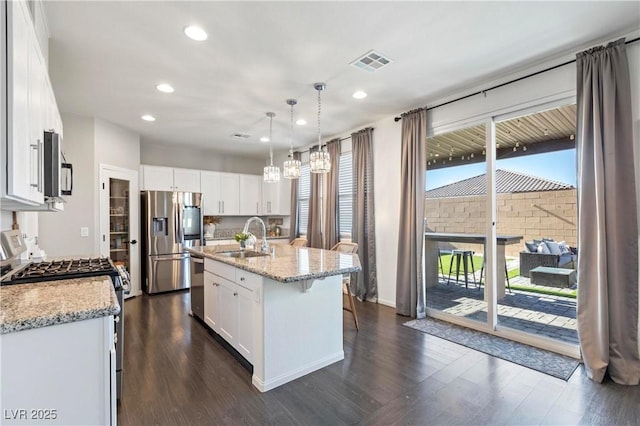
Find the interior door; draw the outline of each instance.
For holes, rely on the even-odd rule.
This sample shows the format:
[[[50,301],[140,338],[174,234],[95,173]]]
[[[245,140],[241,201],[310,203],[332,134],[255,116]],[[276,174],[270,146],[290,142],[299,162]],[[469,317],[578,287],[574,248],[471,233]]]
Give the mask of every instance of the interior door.
[[[140,277],[140,244],[139,225],[140,221],[139,210],[138,171],[130,170],[107,165],[100,165],[100,239],[99,243],[101,255],[112,259],[115,264],[125,266],[130,275],[131,281],[131,292],[127,297],[141,294]]]

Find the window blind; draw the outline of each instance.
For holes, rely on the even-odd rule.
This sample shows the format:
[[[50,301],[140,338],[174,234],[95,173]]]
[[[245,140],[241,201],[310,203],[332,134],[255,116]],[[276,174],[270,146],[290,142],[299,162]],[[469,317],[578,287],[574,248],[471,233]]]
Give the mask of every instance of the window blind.
[[[299,221],[298,219],[299,227],[298,231],[300,235],[306,235],[307,231],[308,218],[309,214],[310,182],[311,179],[310,174],[310,168],[309,163],[303,163],[301,166],[301,171],[298,183],[298,191]]]
[[[338,178],[339,190],[339,207],[339,231],[341,236],[350,236],[352,231],[353,199],[353,182],[352,159],[352,152],[343,152],[339,158],[339,174]]]

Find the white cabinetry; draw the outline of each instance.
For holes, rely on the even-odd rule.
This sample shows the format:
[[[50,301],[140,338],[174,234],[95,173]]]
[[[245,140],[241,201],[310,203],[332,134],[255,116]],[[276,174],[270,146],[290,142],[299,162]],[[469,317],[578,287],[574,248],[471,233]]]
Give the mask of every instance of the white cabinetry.
[[[115,359],[113,316],[103,317],[4,334],[0,336],[2,369],[0,392],[0,410],[3,414],[2,424],[58,424],[62,425],[79,424],[116,424]]]
[[[210,259],[205,259],[205,322],[252,364],[254,360],[256,331],[260,328],[257,321],[260,304],[260,289],[263,279],[259,276]]]
[[[219,333],[219,327],[218,323],[219,313],[219,308],[218,297],[220,283],[216,280],[216,276],[205,270],[204,277],[204,320],[207,325],[216,332]]]
[[[240,215],[259,215],[261,212],[261,200],[262,184],[263,180],[261,176],[257,175],[240,175],[239,179],[240,209]]]
[[[200,170],[184,169],[174,168],[173,170],[174,186],[176,191],[189,192],[201,192],[200,177]]]
[[[1,19],[6,22],[7,33],[5,54],[3,49],[2,74],[8,78],[3,83],[3,97],[2,102],[7,108],[2,114],[3,128],[6,124],[7,132],[2,132],[2,152],[6,153],[6,174],[2,172],[1,183],[1,195],[3,200],[9,200],[4,204],[7,208],[16,202],[29,206],[38,206],[44,202],[43,187],[43,118],[46,102],[43,95],[49,89],[47,72],[27,6],[25,1],[14,1],[1,4],[3,11]]]
[[[203,215],[240,215],[239,174],[201,171],[201,191],[203,195],[202,201],[203,207]]]
[[[289,179],[284,179],[277,183],[269,183],[263,182],[262,189],[262,214],[279,215],[290,215],[290,188],[291,183]]]
[[[167,167],[143,165],[141,168],[141,190],[171,191],[194,192],[201,192],[200,181],[200,170],[183,169]]]

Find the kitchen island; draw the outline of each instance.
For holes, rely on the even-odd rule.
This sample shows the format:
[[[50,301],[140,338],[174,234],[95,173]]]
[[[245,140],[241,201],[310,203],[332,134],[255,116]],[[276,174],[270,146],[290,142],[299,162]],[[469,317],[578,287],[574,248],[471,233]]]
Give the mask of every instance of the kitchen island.
[[[358,255],[325,250],[277,245],[271,247],[272,252],[265,256],[247,251],[247,257],[238,257],[238,245],[201,247],[190,250],[192,256],[204,257],[204,323],[222,338],[253,366],[252,384],[264,392],[343,359],[342,274],[361,271]]]

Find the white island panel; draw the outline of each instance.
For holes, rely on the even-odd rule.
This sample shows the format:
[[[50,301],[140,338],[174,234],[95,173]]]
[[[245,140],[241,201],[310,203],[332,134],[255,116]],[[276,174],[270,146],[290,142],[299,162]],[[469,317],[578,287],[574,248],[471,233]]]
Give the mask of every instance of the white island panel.
[[[257,351],[252,382],[262,393],[343,359],[344,355],[343,349],[342,280],[341,274],[319,279],[286,284],[265,278],[263,284],[263,310],[261,314],[264,333],[256,338]]]

